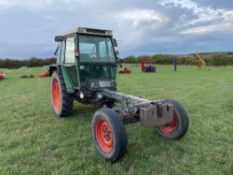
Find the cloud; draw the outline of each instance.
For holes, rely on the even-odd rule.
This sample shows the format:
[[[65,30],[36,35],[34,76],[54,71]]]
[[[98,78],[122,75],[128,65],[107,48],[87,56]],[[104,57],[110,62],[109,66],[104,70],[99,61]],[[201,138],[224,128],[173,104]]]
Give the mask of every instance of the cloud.
[[[206,6],[216,9],[220,8],[227,9],[231,9],[229,10],[233,9],[233,1],[229,0],[223,0],[225,1],[219,0],[192,0],[195,2],[200,6]]]
[[[169,24],[169,18],[165,15],[164,14],[152,9],[144,8],[130,8],[118,12],[115,14],[113,14],[114,18],[113,18],[117,25],[115,29],[119,35],[120,40],[119,49],[124,51],[129,52],[133,50],[140,50],[146,46],[151,40],[151,33],[153,36],[155,32],[159,32],[159,30],[163,28],[168,22]]]
[[[36,9],[50,6],[54,5],[54,0],[33,0],[35,1],[29,0],[0,0],[0,8],[8,8],[8,9],[13,7],[17,7],[29,9]]]
[[[163,6],[172,5],[175,7],[179,7],[182,9],[187,9],[196,16],[194,19],[186,18],[188,16],[182,16],[181,19],[182,22],[180,23],[182,27],[184,30],[180,33],[187,34],[198,34],[202,35],[210,32],[226,30],[230,27],[233,27],[233,22],[232,24],[233,16],[233,10],[229,10],[221,8],[219,8],[215,9],[209,6],[201,6],[197,3],[193,1],[189,0],[164,0],[159,3]]]
[[[142,1],[129,0],[125,1],[103,0],[101,1],[95,0],[0,0],[0,31],[1,35],[0,52],[0,57],[5,57],[12,56],[26,58],[35,55],[45,55],[52,56],[57,44],[53,42],[54,36],[70,30],[78,26],[109,29],[113,30],[114,37],[120,40],[119,44],[119,48],[122,58],[128,55],[137,54],[172,53],[184,53],[197,51],[222,50],[232,50],[233,35],[233,6],[232,1],[226,0],[162,0],[156,1],[152,0]]]
[[[140,25],[142,23],[164,23],[168,22],[168,17],[164,16],[164,15],[159,13],[154,10],[150,9],[128,9],[121,12],[118,13],[120,14],[116,14],[116,18],[119,18],[121,20],[128,20],[132,22],[134,26]]]
[[[218,31],[220,26],[221,28],[221,26],[217,24],[218,25],[210,25],[206,26],[198,27],[187,29],[182,31],[181,33],[186,34],[205,34],[216,31],[217,29]]]
[[[84,4],[88,5],[89,4],[95,1],[93,0],[0,0],[0,8],[8,8],[8,9],[13,7],[17,7],[22,8],[29,10],[41,9],[45,9],[51,7],[53,8],[59,6],[69,5]],[[71,9],[74,6],[70,6]]]
[[[195,12],[199,11],[198,10],[198,5],[194,2],[190,0],[162,0],[158,2],[163,6],[167,6],[172,5],[182,8],[186,8],[191,10]]]
[[[221,32],[219,31],[225,32],[231,30],[232,30],[233,24],[228,21],[229,20],[228,18],[225,22],[225,20],[222,22],[215,24],[205,25],[203,26],[190,28],[182,31],[181,33],[186,34],[199,34],[203,35],[204,34],[208,34],[212,32],[217,32],[217,31]]]

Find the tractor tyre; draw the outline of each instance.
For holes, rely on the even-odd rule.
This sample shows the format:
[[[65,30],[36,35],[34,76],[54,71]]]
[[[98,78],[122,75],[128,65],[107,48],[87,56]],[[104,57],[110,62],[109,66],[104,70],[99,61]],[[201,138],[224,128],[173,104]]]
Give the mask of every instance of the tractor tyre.
[[[65,84],[62,76],[58,74],[55,70],[52,75],[51,92],[52,90],[52,100],[54,112],[55,112],[57,116],[61,117],[65,117],[69,116],[72,112],[73,104],[73,99],[67,92]]]
[[[175,109],[173,114],[173,118],[171,123],[165,126],[161,127],[156,127],[155,129],[158,134],[163,137],[174,140],[177,140],[183,137],[186,133],[188,129],[189,125],[189,121],[187,113],[180,103],[179,105],[179,103],[177,101],[171,100],[166,100],[167,103],[173,105]]]
[[[93,117],[92,124],[92,135],[94,144],[98,153],[106,159],[112,161],[110,162],[115,162],[124,156],[126,152],[127,148],[127,135],[125,127],[121,119],[117,113],[113,110],[106,107],[104,107],[95,112],[95,113]]]

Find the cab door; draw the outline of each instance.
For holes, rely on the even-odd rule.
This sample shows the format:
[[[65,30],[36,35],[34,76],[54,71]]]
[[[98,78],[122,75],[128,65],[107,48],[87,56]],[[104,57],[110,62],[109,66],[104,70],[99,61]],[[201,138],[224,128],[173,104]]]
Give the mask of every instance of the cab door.
[[[67,91],[70,93],[74,93],[75,88],[78,88],[80,83],[79,82],[79,75],[78,71],[77,60],[75,56],[75,40],[76,40],[75,36],[71,36],[66,38],[63,43],[64,45],[62,48],[61,59],[62,65],[61,63],[61,68],[63,73],[63,77],[66,85]]]

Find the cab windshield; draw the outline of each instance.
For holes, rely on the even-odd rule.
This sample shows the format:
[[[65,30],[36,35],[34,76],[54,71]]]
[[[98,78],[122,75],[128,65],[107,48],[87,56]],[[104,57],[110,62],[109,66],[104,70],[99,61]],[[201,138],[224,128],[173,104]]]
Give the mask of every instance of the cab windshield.
[[[79,46],[80,58],[80,62],[115,62],[115,57],[113,48],[112,39],[109,37],[90,36],[86,35],[80,36],[79,37]]]

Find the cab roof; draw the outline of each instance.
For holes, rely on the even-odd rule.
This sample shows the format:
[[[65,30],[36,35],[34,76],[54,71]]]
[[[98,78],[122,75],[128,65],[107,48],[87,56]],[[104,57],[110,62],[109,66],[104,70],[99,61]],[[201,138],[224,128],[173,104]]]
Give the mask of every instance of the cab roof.
[[[69,32],[64,33],[63,36],[67,36],[78,33],[81,34],[86,34],[95,35],[108,36],[112,36],[112,31],[110,30],[99,29],[91,28],[82,27],[78,27],[73,30]]]

